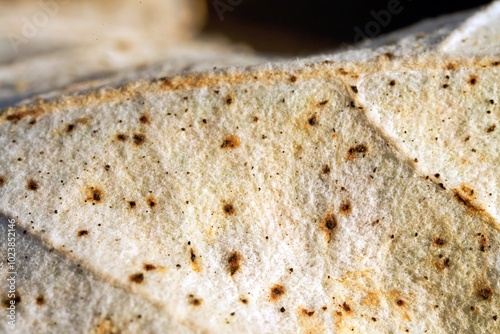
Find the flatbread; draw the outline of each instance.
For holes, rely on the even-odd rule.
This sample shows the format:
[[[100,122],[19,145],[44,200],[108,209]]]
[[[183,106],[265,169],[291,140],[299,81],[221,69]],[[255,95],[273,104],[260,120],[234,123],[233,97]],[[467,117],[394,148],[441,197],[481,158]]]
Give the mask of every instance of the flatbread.
[[[30,256],[19,264],[18,332],[150,332],[167,331],[209,333],[270,333],[274,332],[329,333],[498,333],[499,300],[500,244],[498,217],[498,131],[484,131],[489,123],[498,121],[498,70],[500,62],[498,40],[488,40],[498,46],[493,53],[472,56],[442,53],[439,45],[420,54],[398,55],[387,46],[288,62],[278,62],[247,68],[233,68],[132,82],[126,86],[31,103],[4,111],[0,121],[0,179],[0,209],[7,217],[15,218],[20,232],[26,231],[20,242]],[[89,302],[85,320],[79,314],[83,304],[70,302],[79,298]],[[76,287],[84,281],[97,286],[80,292]],[[477,150],[466,155],[471,144]],[[470,133],[470,144],[462,139]],[[44,305],[36,304],[42,294]],[[492,108],[488,115],[482,108]]]

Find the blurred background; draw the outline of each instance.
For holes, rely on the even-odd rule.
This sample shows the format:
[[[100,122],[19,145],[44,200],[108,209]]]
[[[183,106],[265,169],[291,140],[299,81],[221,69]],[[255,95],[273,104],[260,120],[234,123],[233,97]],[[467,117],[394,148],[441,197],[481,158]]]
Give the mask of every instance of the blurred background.
[[[214,34],[222,34],[234,42],[242,42],[261,52],[285,55],[296,55],[301,56],[329,50],[345,43],[352,45],[359,37],[359,31],[365,33],[367,24],[372,21],[378,24],[379,32],[376,25],[368,26],[374,37],[418,22],[424,19],[473,8],[490,3],[484,0],[445,1],[395,0],[374,0],[370,1],[352,0],[344,1],[322,0],[205,0],[208,11],[208,19],[203,32]],[[391,14],[389,19],[384,16],[384,11],[389,11],[391,5],[397,14]]]

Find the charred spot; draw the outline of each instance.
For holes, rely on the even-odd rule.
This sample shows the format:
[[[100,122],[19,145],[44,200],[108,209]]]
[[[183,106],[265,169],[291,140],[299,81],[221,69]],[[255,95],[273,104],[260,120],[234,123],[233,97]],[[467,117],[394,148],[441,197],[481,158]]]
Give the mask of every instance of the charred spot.
[[[151,119],[148,113],[145,113],[139,117],[139,122],[143,124],[149,124],[151,123]]]
[[[233,97],[231,95],[227,95],[225,99],[225,101],[227,105],[231,105],[233,102]]]
[[[324,100],[318,103],[320,104],[318,105],[322,106],[326,105],[329,101],[330,100]]]
[[[148,196],[146,199],[147,204],[150,208],[154,208],[157,204],[156,199],[152,196]]]
[[[305,316],[309,316],[310,317],[314,315],[315,311],[310,311],[306,309],[301,309],[301,314]]]
[[[37,295],[35,299],[35,301],[36,305],[41,306],[42,306],[46,303],[45,299],[43,295]]]
[[[2,303],[5,308],[11,307],[9,306],[11,305],[16,305],[20,303],[21,302],[21,298],[19,294],[17,292],[13,298],[11,298],[3,299]]]
[[[227,261],[228,263],[228,269],[231,276],[232,276],[238,271],[240,267],[241,255],[240,253],[235,251],[230,254]]]
[[[395,86],[396,83],[395,80],[391,80],[389,83],[390,86]]]
[[[103,192],[100,188],[96,187],[88,187],[87,190],[87,199],[85,199],[89,202],[96,203],[100,203],[103,199]]]
[[[135,145],[141,145],[145,142],[146,138],[147,137],[143,134],[139,133],[135,133],[132,138]]]
[[[281,307],[280,310],[281,313],[283,313],[287,310],[283,307]]]
[[[468,80],[468,83],[473,86],[477,84],[478,80],[478,76],[474,74],[472,76],[471,74]]]
[[[290,81],[293,83],[297,81],[297,77],[293,75],[291,76],[290,77]]]
[[[228,203],[227,203],[223,205],[223,210],[225,214],[230,215],[236,214],[235,213],[235,209],[233,205]]]
[[[279,299],[285,292],[285,288],[282,285],[276,284],[270,289],[270,297],[271,301],[275,301]]]
[[[452,62],[448,63],[446,66],[446,69],[452,71],[457,69],[457,64],[455,63],[450,63]]]
[[[78,237],[88,236],[89,235],[89,231],[87,230],[81,230],[77,232]]]
[[[224,137],[223,141],[220,147],[220,148],[225,149],[234,149],[239,147],[240,145],[240,139],[235,135],[229,135],[225,137]]]
[[[136,273],[129,276],[129,280],[133,283],[138,284],[140,284],[144,282],[144,274],[142,273]]]
[[[491,63],[492,66],[496,66],[495,67],[500,65],[500,61],[495,61]]]
[[[407,303],[402,299],[397,299],[396,302],[397,305],[401,307],[402,307]]]
[[[105,170],[108,171],[110,170],[111,166],[107,164],[106,166],[105,164]]]
[[[358,93],[358,89],[357,86],[351,86],[351,88],[354,93]]]
[[[3,187],[5,185],[6,181],[5,177],[4,176],[0,176],[0,187]]]
[[[341,214],[345,215],[349,215],[352,211],[352,206],[349,200],[345,200],[341,203],[340,208],[340,210]]]
[[[122,142],[127,140],[128,138],[128,136],[122,133],[120,133],[115,136],[115,137],[118,141],[122,141]]]
[[[350,160],[352,160],[356,158],[357,154],[363,154],[363,158],[368,151],[368,147],[366,145],[362,144],[359,144],[350,148],[349,149],[347,153],[347,158]]]
[[[36,116],[42,113],[42,111],[38,109],[29,109],[31,110],[19,111],[15,113],[6,116],[6,120],[11,122],[16,123],[22,119],[29,116]]]
[[[128,203],[130,208],[133,209],[135,208],[137,204],[136,203],[135,201],[129,201]]]
[[[253,118],[253,122],[258,122],[259,118],[260,117],[254,116]]]
[[[482,286],[477,290],[477,294],[479,298],[486,301],[487,300],[491,300],[491,299],[493,295],[493,290],[488,286]]]
[[[329,174],[331,171],[331,169],[329,165],[327,164],[323,166],[322,171],[323,174]]]
[[[27,183],[27,189],[33,191],[34,191],[38,190],[39,186],[37,182],[32,179],[30,179]]]
[[[496,126],[494,123],[492,126],[491,124],[490,128],[489,126],[486,132],[489,133],[493,132],[495,130]]]
[[[440,237],[436,237],[433,241],[434,245],[438,246],[439,247],[443,246],[447,243],[446,240]]]
[[[197,297],[192,294],[188,295],[188,301],[190,305],[197,307],[201,305],[203,301],[203,300]]]
[[[461,185],[461,187],[453,190],[455,199],[457,199],[458,202],[466,207],[473,212],[480,212],[484,211],[483,209],[478,206],[474,204],[476,197],[474,190],[466,185]]]
[[[350,305],[345,302],[342,305],[343,310],[348,313],[351,313],[352,311],[351,307],[350,306]]]
[[[447,257],[440,261],[435,262],[436,269],[443,270],[450,267],[450,259]]]
[[[248,304],[248,299],[244,297],[240,297],[239,301],[240,299],[240,303],[241,302],[244,304]]]
[[[487,238],[483,235],[481,235],[480,244],[479,248],[481,252],[485,252],[487,247],[488,247],[488,242]]]
[[[317,115],[316,114],[312,115],[308,120],[308,124],[311,126],[314,126],[318,124],[318,122]]]
[[[447,84],[443,84],[442,87],[443,88],[445,89],[449,87],[449,85]]]
[[[337,227],[337,222],[334,215],[332,213],[328,213],[321,221],[321,225],[320,226],[321,230],[325,233],[327,242],[330,242],[334,229]]]
[[[143,263],[143,267],[145,271],[152,271],[157,269],[158,268],[154,265],[149,263],[145,263],[144,265]]]
[[[66,132],[68,133],[72,132],[75,128],[77,126],[74,124],[68,124],[66,128]]]

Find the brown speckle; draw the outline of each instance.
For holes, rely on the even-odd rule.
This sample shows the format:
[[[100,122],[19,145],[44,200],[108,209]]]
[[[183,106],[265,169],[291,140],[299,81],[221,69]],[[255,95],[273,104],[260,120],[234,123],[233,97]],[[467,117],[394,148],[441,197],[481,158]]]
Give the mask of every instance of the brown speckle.
[[[232,276],[238,271],[240,267],[241,255],[240,253],[235,251],[230,254],[228,258],[228,270],[231,276]]]
[[[188,297],[188,300],[189,304],[196,307],[201,306],[203,300],[197,297],[196,297],[192,294],[191,293]]]
[[[349,215],[352,211],[352,206],[349,200],[345,200],[341,203],[340,208],[340,210],[341,214],[345,215]]]
[[[0,187],[4,186],[6,182],[6,180],[4,176],[0,176]]]
[[[32,179],[30,179],[27,183],[27,189],[33,191],[34,191],[38,190],[39,186],[37,182]]]
[[[133,283],[138,284],[140,284],[144,282],[144,274],[142,273],[136,273],[129,276],[129,280]]]
[[[72,132],[75,128],[77,126],[74,124],[68,124],[66,128],[66,132],[68,133]]]
[[[394,86],[396,84],[395,80],[391,80],[389,83],[390,86]]]
[[[130,208],[132,209],[136,208],[136,202],[134,201],[129,201],[128,203]]]
[[[357,86],[351,86],[351,88],[354,93],[358,93],[358,89]]]
[[[149,263],[144,263],[143,266],[144,270],[147,271],[152,271],[157,269],[158,268],[154,265]]]
[[[147,137],[143,134],[139,133],[135,133],[133,136],[133,140],[134,144],[138,146],[143,144],[145,142],[146,138]]]
[[[450,62],[450,64],[449,62],[446,66],[446,69],[452,71],[457,69],[457,64],[455,63]]]
[[[486,301],[491,299],[493,295],[493,291],[490,286],[485,284],[481,284],[481,285],[477,290],[477,296],[482,300]]]
[[[347,157],[349,160],[353,160],[356,158],[357,154],[363,154],[363,157],[368,151],[368,147],[363,144],[359,144],[350,148],[349,149],[347,153]]]
[[[337,222],[334,215],[332,213],[328,213],[321,221],[320,227],[323,232],[325,233],[326,241],[329,242],[331,241],[333,231],[337,226]]]
[[[327,164],[323,166],[322,171],[323,174],[329,174],[331,171],[331,169],[329,165]]]
[[[11,298],[3,299],[2,303],[5,308],[11,307],[9,306],[13,304],[15,305],[19,304],[21,302],[21,298],[19,294],[17,293],[16,293],[14,298]]]
[[[310,317],[314,315],[315,311],[310,311],[306,309],[302,308],[301,311],[301,313],[302,315]]]
[[[461,204],[465,206],[472,212],[479,212],[479,213],[484,211],[485,210],[473,203],[475,202],[476,196],[473,189],[464,184],[459,188],[457,188],[453,190],[455,195],[455,199]]]
[[[406,304],[404,300],[400,299],[398,299],[397,301],[396,299],[396,304],[401,307],[405,305]]]
[[[446,244],[446,240],[440,237],[436,237],[433,241],[434,245],[438,247],[444,246]]]
[[[233,205],[228,203],[227,203],[223,205],[223,209],[224,213],[228,215],[232,215],[235,214],[235,210]]]
[[[318,105],[322,106],[326,105],[329,101],[330,100],[324,100],[318,103],[320,104]]]
[[[290,77],[290,81],[293,83],[297,81],[297,77],[293,75]]]
[[[281,307],[280,310],[281,313],[283,313],[287,310],[283,307]]]
[[[100,188],[91,186],[93,187],[87,187],[87,196],[86,201],[89,202],[96,203],[100,203],[103,199],[103,192]]]
[[[139,122],[143,124],[150,124],[151,122],[151,120],[149,115],[146,111],[144,114],[139,117]]]
[[[489,133],[493,132],[495,130],[496,126],[494,123],[492,126],[491,124],[490,128],[489,126],[486,132]]]
[[[316,114],[312,115],[308,120],[308,124],[311,126],[314,126],[318,124],[318,122],[317,115]]]
[[[239,301],[240,299],[240,303],[241,302],[244,304],[248,304],[248,299],[244,297],[240,297]]]
[[[80,230],[80,232],[79,230],[77,234],[78,236],[79,237],[87,236],[89,235],[89,231],[87,230]]]
[[[276,301],[285,293],[285,289],[282,285],[276,284],[270,289],[270,300],[274,302],[275,301]]]
[[[444,84],[441,86],[445,89],[449,87],[449,85],[448,84]]]
[[[128,136],[122,133],[118,133],[115,137],[118,141],[122,141],[122,142],[127,140],[128,138]]]
[[[225,101],[227,105],[231,105],[233,102],[233,97],[231,95],[227,95],[225,99]]]
[[[348,314],[352,312],[352,310],[350,306],[350,305],[345,302],[344,302],[342,306],[343,310],[347,313],[348,313]]]
[[[146,201],[147,205],[151,208],[154,208],[157,204],[157,203],[156,199],[152,196],[148,196],[146,199]]]
[[[41,306],[42,306],[46,303],[45,299],[43,295],[37,295],[35,299],[35,301],[36,305]]]
[[[470,76],[468,80],[468,83],[473,86],[478,82],[478,76],[474,74],[470,75]]]
[[[190,258],[191,269],[196,272],[201,272],[202,270],[202,266],[200,262],[199,256],[197,256],[195,251],[194,248],[190,248],[189,256]]]
[[[16,123],[22,119],[29,116],[35,116],[35,117],[42,113],[42,111],[38,109],[29,109],[31,110],[19,111],[15,113],[6,116],[6,120],[11,122]]]
[[[239,147],[240,145],[240,138],[235,135],[229,135],[224,138],[222,143],[220,147],[223,149],[234,149]]]

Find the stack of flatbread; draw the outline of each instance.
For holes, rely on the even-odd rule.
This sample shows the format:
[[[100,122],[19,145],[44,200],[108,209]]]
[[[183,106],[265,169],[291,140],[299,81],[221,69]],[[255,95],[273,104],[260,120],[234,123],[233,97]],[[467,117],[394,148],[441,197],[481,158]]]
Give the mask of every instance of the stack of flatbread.
[[[16,307],[15,333],[500,333],[500,2],[472,11],[435,19],[354,47],[300,60],[271,60],[223,42],[194,37],[201,21],[195,1],[169,0],[122,6],[122,2],[65,2],[38,33],[14,50],[11,43],[14,35],[23,37],[19,16],[30,22],[38,10],[33,1],[0,1],[2,10],[0,52],[0,157],[1,264],[0,271],[3,310],[14,300]],[[9,270],[7,255],[8,219],[16,223],[16,297],[7,297]],[[148,20],[130,19],[141,10],[152,12]],[[2,317],[0,332],[11,330],[7,317]],[[117,12],[115,20],[108,22],[110,11]]]

